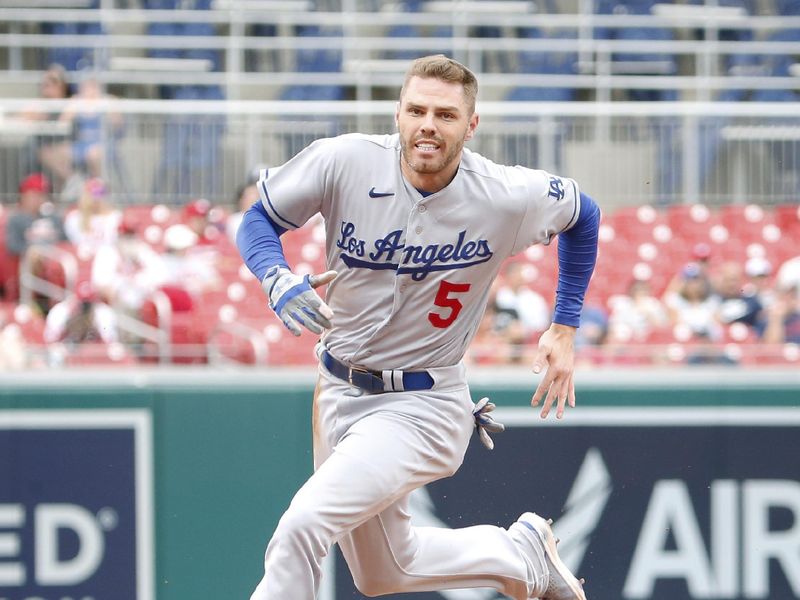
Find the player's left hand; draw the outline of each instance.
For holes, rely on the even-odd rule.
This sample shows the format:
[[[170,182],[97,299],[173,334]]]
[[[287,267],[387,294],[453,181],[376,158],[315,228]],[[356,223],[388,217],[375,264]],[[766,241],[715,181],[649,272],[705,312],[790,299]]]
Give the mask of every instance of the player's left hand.
[[[495,447],[493,441],[488,433],[499,433],[505,430],[505,426],[501,423],[497,422],[490,414],[496,407],[495,403],[490,402],[488,397],[483,397],[474,407],[473,414],[480,441],[487,449],[491,450]]]
[[[563,417],[567,401],[573,409],[575,405],[574,376],[574,339],[576,328],[570,326],[553,323],[548,330],[543,333],[539,339],[538,350],[533,363],[533,371],[538,374],[545,368],[545,373],[532,398],[531,405],[536,408],[544,398],[540,417],[546,419],[555,401],[557,406],[556,415],[559,419]]]

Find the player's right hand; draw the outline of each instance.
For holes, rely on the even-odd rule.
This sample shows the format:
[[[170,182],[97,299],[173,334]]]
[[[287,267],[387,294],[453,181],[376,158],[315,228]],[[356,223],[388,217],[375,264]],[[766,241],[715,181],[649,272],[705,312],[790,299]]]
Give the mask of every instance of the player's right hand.
[[[331,328],[332,310],[316,293],[315,289],[332,281],[337,275],[337,271],[328,271],[316,275],[298,276],[285,267],[273,267],[267,273],[261,284],[269,299],[269,305],[289,330],[296,336],[301,336],[301,325],[313,333],[321,334],[324,329]]]

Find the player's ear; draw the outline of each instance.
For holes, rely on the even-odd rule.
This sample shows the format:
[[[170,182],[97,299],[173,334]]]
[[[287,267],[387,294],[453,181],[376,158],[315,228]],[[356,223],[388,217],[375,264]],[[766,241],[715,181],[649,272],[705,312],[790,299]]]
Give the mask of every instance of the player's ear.
[[[400,106],[400,102],[399,100],[396,104],[395,117],[395,125],[398,130],[399,128],[399,122]]]
[[[467,131],[464,137],[464,142],[471,140],[474,136],[479,120],[479,116],[477,113],[473,113],[473,114],[470,118]]]

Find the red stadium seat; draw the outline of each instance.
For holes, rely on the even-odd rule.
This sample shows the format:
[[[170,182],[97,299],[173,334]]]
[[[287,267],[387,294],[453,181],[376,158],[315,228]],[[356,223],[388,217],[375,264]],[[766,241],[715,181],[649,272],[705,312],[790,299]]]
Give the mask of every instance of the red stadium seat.
[[[617,237],[636,244],[656,240],[660,232],[670,231],[670,228],[665,214],[649,205],[633,207],[625,207],[614,212],[606,222],[613,227]]]
[[[771,209],[753,204],[728,204],[721,207],[719,211],[720,222],[727,228],[732,237],[745,239],[758,238],[764,226],[775,222],[775,218]]]
[[[33,309],[26,305],[13,302],[5,302],[0,305],[0,314],[5,315],[5,319],[8,324],[16,324],[19,328],[23,339],[29,344],[40,345],[44,343],[44,337],[43,337],[45,322],[44,318],[37,310]]]
[[[800,204],[791,204],[789,205],[780,205],[774,208],[774,214],[775,222],[786,235],[796,239],[800,237]]]
[[[674,236],[685,240],[689,243],[706,242],[712,238],[712,228],[717,225],[722,225],[718,216],[703,204],[683,204],[670,206],[667,210],[667,221]]]

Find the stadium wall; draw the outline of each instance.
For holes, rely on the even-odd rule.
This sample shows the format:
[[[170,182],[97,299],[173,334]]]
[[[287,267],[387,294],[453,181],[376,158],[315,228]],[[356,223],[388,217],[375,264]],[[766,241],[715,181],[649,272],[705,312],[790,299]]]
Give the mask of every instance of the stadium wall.
[[[281,372],[164,370],[148,372],[85,372],[3,375],[0,389],[0,599],[88,597],[98,600],[181,600],[187,598],[246,598],[260,575],[264,545],[292,495],[311,470],[310,402],[315,377],[307,370]],[[533,509],[554,516],[568,559],[589,581],[594,599],[645,598],[787,598],[800,596],[800,375],[797,371],[681,370],[577,374],[579,408],[556,426],[527,407],[535,378],[523,370],[473,371],[472,396],[491,395],[508,427],[491,454],[473,440],[466,457],[467,466],[453,478],[429,486],[412,501],[417,522],[456,527],[485,522],[506,526],[523,510]],[[358,598],[340,556],[329,565],[325,598]],[[469,598],[496,598],[490,591]]]

